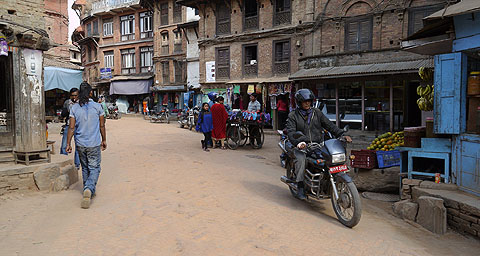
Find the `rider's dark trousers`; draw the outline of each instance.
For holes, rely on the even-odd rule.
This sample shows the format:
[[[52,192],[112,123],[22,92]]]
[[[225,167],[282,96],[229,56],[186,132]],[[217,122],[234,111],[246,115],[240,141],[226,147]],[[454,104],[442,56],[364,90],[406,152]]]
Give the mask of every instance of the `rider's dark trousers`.
[[[297,148],[292,149],[294,150],[295,160],[294,160],[296,176],[296,182],[303,182],[304,178],[304,174],[306,165],[306,154]]]

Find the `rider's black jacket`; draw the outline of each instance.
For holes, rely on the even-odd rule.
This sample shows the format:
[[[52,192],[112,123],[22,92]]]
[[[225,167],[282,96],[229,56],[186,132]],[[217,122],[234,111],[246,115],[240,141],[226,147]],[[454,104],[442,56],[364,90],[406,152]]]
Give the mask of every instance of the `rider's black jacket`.
[[[298,107],[295,111],[291,112],[288,116],[287,125],[288,137],[291,143],[295,146],[301,142],[314,142],[321,143],[323,140],[322,132],[324,128],[331,133],[336,137],[343,135],[343,130],[340,129],[327,118],[322,112],[322,111],[314,107],[310,124],[308,124],[307,117],[305,117],[300,113]],[[293,138],[293,134],[297,131],[301,131],[305,136],[297,139]]]

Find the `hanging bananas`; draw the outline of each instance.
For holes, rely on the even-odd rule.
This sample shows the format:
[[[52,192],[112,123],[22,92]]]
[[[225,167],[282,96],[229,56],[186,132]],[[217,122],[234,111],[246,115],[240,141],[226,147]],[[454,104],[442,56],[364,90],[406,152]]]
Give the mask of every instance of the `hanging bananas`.
[[[428,85],[424,87],[420,85],[420,86],[417,87],[417,94],[421,97],[417,100],[417,104],[420,110],[425,111],[432,111],[433,109],[434,88],[434,86],[432,85]]]
[[[434,74],[433,69],[424,67],[420,67],[418,73],[421,79],[426,82],[430,82],[434,80],[433,79]]]

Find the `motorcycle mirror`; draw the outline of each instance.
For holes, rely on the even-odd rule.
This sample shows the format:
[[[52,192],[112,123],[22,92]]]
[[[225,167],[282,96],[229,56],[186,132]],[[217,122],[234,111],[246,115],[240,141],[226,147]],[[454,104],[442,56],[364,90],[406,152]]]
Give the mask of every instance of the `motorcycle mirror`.
[[[300,131],[298,131],[294,133],[293,136],[294,139],[298,139],[302,137],[302,136],[306,136]]]
[[[341,113],[340,119],[344,119],[345,117],[345,112]]]
[[[343,129],[344,132],[348,132],[349,130],[349,125],[346,125]]]

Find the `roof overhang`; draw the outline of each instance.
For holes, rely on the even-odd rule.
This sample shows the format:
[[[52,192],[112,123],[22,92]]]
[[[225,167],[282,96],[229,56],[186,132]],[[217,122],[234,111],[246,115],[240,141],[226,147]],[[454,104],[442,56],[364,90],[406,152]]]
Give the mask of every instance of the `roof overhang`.
[[[438,19],[441,18],[450,17],[476,12],[480,12],[480,1],[478,0],[462,0],[461,2],[451,5],[424,18],[426,20]]]

